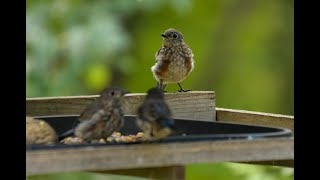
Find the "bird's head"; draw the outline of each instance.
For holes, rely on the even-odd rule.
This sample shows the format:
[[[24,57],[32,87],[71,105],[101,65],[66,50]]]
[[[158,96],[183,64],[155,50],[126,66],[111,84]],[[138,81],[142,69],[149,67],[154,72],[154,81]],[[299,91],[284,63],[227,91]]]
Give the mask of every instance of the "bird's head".
[[[163,37],[163,41],[164,45],[171,46],[179,45],[179,44],[183,43],[183,38],[182,34],[178,31],[174,29],[171,28],[167,30],[163,33],[160,35]]]
[[[128,93],[129,92],[119,87],[111,87],[104,89],[100,94],[102,99],[107,101],[113,99],[121,99],[124,95]]]
[[[152,88],[148,90],[146,98],[149,99],[164,99],[164,96],[163,91],[156,87],[154,88]]]

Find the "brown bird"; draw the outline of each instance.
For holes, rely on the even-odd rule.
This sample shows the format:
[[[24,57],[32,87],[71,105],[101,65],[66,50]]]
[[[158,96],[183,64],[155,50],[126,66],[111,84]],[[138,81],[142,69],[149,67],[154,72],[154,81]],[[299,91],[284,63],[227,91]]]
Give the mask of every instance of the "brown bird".
[[[124,122],[124,118],[121,101],[124,94],[128,93],[121,88],[115,87],[111,88],[107,88],[102,91],[99,98],[98,98],[86,107],[79,117],[80,124],[76,128],[74,134],[85,141],[96,140],[102,138],[106,138],[116,131],[119,131],[122,126]]]
[[[165,101],[163,93],[159,88],[151,88],[148,92],[146,97],[144,101],[138,109],[138,115],[136,121],[137,126],[144,132],[144,136],[146,140],[157,140],[162,139],[168,136],[172,133],[175,128],[174,121],[171,117],[171,111]]]
[[[166,85],[170,83],[177,83],[180,88],[179,92],[185,92],[191,90],[184,90],[180,84],[189,74],[193,70],[194,66],[194,58],[193,60],[194,55],[192,51],[184,41],[183,37],[181,33],[174,29],[170,28],[160,35],[163,37],[163,46],[157,52],[155,56],[156,60],[156,64],[151,68],[155,79],[158,81],[157,86],[165,92]]]

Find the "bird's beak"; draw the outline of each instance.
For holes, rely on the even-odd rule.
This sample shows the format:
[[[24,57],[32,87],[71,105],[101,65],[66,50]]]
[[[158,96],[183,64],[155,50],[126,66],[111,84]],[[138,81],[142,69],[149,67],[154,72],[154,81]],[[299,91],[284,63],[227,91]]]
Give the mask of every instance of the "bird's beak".
[[[168,37],[164,34],[161,34],[162,37],[166,38]]]

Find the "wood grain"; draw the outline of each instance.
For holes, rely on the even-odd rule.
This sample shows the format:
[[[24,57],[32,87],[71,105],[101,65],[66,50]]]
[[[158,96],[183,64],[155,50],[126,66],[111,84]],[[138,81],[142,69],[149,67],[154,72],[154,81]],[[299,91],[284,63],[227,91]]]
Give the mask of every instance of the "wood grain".
[[[217,121],[226,122],[230,122],[234,123],[245,124],[263,126],[279,127],[286,128],[290,129],[293,133],[294,135],[294,116],[282,115],[278,114],[266,113],[249,111],[241,110],[228,109],[224,108],[218,108],[217,106],[216,111],[216,115]]]
[[[294,158],[294,145],[293,138],[275,138],[271,139],[247,140],[211,141],[183,143],[138,144],[132,145],[107,146],[99,147],[88,147],[71,149],[49,150],[26,151],[26,175],[42,174],[58,172],[79,171],[99,171],[124,169],[161,167],[181,165],[196,163],[223,162],[251,162],[258,161],[285,160]]]
[[[293,167],[294,161],[294,138],[271,138],[273,139],[249,140],[205,141],[199,142],[126,145],[97,147],[51,150],[26,151],[26,163],[27,167],[26,172],[26,176],[58,172],[83,171],[107,171],[106,173],[138,176],[156,178],[161,176],[156,169],[163,171],[166,177],[184,177],[184,171],[177,175],[176,169],[190,163],[229,162],[236,162]],[[215,108],[215,93],[211,91],[194,91],[185,93],[166,93],[165,98],[173,113],[173,118],[179,118],[203,121],[217,121],[264,126],[268,126],[288,128],[294,131],[294,117],[285,115],[219,108]],[[33,98],[26,98],[26,107],[27,115],[32,116],[65,115],[80,114],[86,105],[99,96],[93,95],[91,96],[84,96]],[[126,94],[124,101],[124,110],[126,115],[135,115],[138,107],[142,102],[145,96],[145,93]]]
[[[175,93],[165,93],[165,99],[173,113],[173,118],[197,119],[204,121],[213,121],[216,119],[215,114],[215,93],[211,91],[191,91],[193,92]],[[90,96],[67,96],[63,97],[29,98],[26,99],[26,114],[30,116],[36,116],[59,115],[65,115],[80,114],[83,110],[87,104],[91,103],[94,99],[98,97],[97,95],[92,95]],[[144,93],[136,93],[134,94],[127,94],[124,99],[124,111],[126,115],[136,115],[136,111],[139,106],[143,101],[146,94]]]

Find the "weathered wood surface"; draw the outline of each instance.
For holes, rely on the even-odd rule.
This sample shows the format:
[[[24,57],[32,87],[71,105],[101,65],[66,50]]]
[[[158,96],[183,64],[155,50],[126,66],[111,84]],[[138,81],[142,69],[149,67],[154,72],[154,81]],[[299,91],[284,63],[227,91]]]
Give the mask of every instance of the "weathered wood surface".
[[[245,124],[263,126],[267,126],[278,127],[287,128],[291,130],[294,134],[294,116],[282,115],[278,114],[266,113],[249,111],[241,110],[228,109],[224,108],[220,108],[216,107],[216,115],[217,121],[226,122],[230,122],[234,123]]]
[[[293,167],[294,152],[293,148],[294,144],[293,138],[272,138],[274,139],[256,140],[211,141],[180,143],[156,144],[148,144],[96,147],[91,147],[75,149],[46,150],[34,151],[27,151],[26,163],[27,167],[26,172],[27,176],[32,175],[59,172],[82,171],[106,171],[112,174],[123,174],[146,177],[157,177],[161,175],[153,173],[161,167],[167,167],[163,169],[167,177],[179,177],[176,174],[176,168],[192,163],[221,162],[236,162],[260,164],[276,165]],[[174,93],[166,93],[165,98],[173,112],[174,118],[183,118],[204,121],[217,121],[266,126],[282,127],[294,130],[293,116],[289,116],[267,113],[256,112],[221,108],[215,108],[215,96],[214,92],[200,91],[202,92]],[[91,96],[54,97],[50,98],[27,98],[26,103],[27,115],[32,116],[63,115],[80,114],[86,105],[94,100],[98,96]],[[143,92],[138,94],[129,94],[125,96],[124,109],[126,115],[135,115],[137,107],[140,105],[145,95]]]
[[[294,145],[293,138],[276,138],[272,139],[246,140],[210,141],[183,143],[140,144],[130,145],[109,146],[99,147],[91,147],[71,149],[50,150],[26,151],[26,174],[29,175],[73,171],[100,171],[139,168],[146,168],[182,165],[193,163],[226,162],[243,162],[266,161],[294,159]]]
[[[191,91],[193,92],[179,93],[165,93],[165,99],[173,113],[173,118],[196,119],[206,121],[212,121],[216,119],[215,114],[215,93],[212,91]],[[80,114],[83,110],[87,104],[88,104],[98,97],[97,95],[93,95],[89,96],[72,96],[58,97],[36,98],[26,98],[26,114],[30,116],[64,115]],[[135,93],[133,94],[127,94],[124,99],[124,113],[127,115],[136,115],[136,111],[138,107],[142,102],[146,94],[144,93]]]

